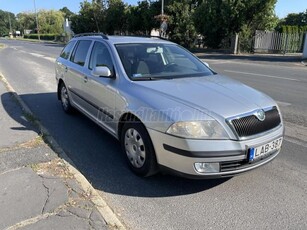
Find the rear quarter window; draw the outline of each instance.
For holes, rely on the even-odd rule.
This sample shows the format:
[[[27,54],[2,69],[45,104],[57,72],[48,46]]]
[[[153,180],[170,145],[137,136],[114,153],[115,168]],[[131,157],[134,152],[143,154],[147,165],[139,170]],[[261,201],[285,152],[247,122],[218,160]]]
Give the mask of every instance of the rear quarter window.
[[[76,42],[74,41],[69,42],[66,46],[65,46],[60,55],[60,57],[65,58],[63,59],[68,59],[71,53]]]
[[[87,40],[83,40],[79,41],[75,50],[74,51],[73,55],[71,57],[71,61],[79,65],[84,66],[87,55],[90,46],[92,42],[93,41]]]

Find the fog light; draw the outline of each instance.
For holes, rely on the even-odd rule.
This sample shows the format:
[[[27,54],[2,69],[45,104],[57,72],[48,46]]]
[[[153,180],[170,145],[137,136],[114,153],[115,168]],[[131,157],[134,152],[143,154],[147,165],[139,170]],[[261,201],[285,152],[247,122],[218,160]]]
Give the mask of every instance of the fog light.
[[[219,168],[219,163],[211,163],[201,162],[199,163],[194,163],[194,166],[197,172],[200,173],[215,173],[219,172],[220,166]]]

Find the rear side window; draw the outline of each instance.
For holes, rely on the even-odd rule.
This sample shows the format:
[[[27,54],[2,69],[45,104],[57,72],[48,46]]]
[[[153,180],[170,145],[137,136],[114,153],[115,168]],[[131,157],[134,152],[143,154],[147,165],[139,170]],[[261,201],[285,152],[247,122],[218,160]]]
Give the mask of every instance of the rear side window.
[[[87,54],[90,46],[92,42],[93,41],[87,40],[83,40],[78,43],[76,48],[71,58],[71,61],[79,65],[84,66]]]
[[[75,41],[72,41],[70,42],[65,46],[60,55],[60,57],[65,58],[63,59],[68,59],[70,55],[75,44]]]

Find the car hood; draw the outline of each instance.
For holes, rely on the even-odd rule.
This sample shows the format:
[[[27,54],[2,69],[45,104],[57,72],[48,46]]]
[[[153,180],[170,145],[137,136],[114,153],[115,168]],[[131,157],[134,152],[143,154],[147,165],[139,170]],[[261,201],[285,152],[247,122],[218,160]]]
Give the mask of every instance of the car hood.
[[[186,105],[199,110],[213,116],[220,116],[223,118],[227,118],[252,111],[257,109],[270,107],[277,104],[268,96],[256,90],[237,81],[221,75],[214,75],[210,76],[193,78],[183,78],[167,80],[148,81],[136,82],[149,90],[146,92],[154,99],[157,92],[160,96],[167,97],[175,101]]]

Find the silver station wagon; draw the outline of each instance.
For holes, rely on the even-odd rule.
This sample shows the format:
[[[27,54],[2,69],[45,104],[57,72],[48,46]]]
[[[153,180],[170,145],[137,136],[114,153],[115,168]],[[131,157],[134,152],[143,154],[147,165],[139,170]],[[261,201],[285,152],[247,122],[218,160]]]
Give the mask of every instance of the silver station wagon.
[[[161,170],[166,170],[189,178],[211,178],[233,176],[259,167],[273,160],[280,153],[284,132],[284,127],[279,108],[275,101],[266,95],[248,86],[224,76],[219,75],[191,53],[177,44],[161,39],[155,38],[116,36],[107,36],[103,34],[81,34],[75,36],[65,47],[56,61],[56,78],[58,86],[58,98],[61,102],[64,112],[69,113],[76,109],[80,111],[112,135],[119,140],[128,163],[133,172],[141,176],[150,176]]]

